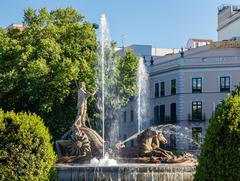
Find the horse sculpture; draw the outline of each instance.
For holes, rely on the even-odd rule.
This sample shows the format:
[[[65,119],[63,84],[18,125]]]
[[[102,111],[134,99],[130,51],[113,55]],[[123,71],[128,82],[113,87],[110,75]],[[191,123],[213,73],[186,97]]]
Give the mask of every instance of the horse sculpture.
[[[137,141],[137,145],[134,147],[126,148],[124,144],[121,142],[117,143],[116,146],[119,150],[120,148],[120,155],[128,157],[144,156],[160,148],[160,144],[162,143],[166,144],[167,142],[166,138],[164,137],[163,133],[159,132],[156,131],[149,128],[148,128],[138,135],[136,141]]]
[[[142,162],[143,160],[140,159],[144,157],[151,158],[149,162],[173,163],[181,163],[190,160],[192,160],[192,155],[188,154],[183,154],[178,157],[176,156],[170,151],[165,150],[160,147],[161,142],[162,143],[166,145],[167,141],[163,133],[157,131],[150,128],[149,128],[140,133],[137,137],[137,145],[134,147],[126,148],[124,144],[121,142],[117,143],[116,146],[120,151],[120,156],[128,158],[134,158],[134,161],[137,161],[139,158]]]

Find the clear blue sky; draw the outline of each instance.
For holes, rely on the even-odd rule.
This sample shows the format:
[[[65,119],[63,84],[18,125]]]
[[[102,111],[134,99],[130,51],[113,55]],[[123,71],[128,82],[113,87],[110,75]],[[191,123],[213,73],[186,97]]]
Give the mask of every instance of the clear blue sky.
[[[186,42],[189,38],[199,38],[216,39],[217,35],[216,31],[217,17],[217,7],[222,4],[233,4],[240,5],[240,0],[2,0],[0,3],[0,27],[6,27],[12,23],[22,23],[23,10],[29,7],[36,9],[40,9],[42,7],[47,7],[50,11],[58,7],[72,7],[85,16],[88,21],[98,23],[101,14],[104,13],[107,15],[111,30],[112,39],[118,42],[121,47],[121,38],[123,34],[125,36],[124,41],[124,45],[135,44],[150,44],[156,47],[180,47],[185,46]]]

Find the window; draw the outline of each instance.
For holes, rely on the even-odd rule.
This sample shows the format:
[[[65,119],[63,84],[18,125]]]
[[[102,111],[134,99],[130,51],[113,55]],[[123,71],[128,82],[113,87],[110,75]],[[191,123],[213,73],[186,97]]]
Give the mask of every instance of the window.
[[[171,116],[171,121],[176,121],[176,103],[172,103],[171,106],[170,112]]]
[[[157,125],[159,124],[159,106],[155,106],[154,109],[154,124]]]
[[[135,121],[134,120],[134,112],[135,111],[131,110],[131,122]]]
[[[193,127],[192,130],[192,138],[195,143],[201,144],[202,138],[202,128],[200,127]]]
[[[192,78],[192,93],[201,93],[202,91],[202,78]]]
[[[131,140],[131,147],[134,147],[134,140]]]
[[[124,123],[126,123],[127,119],[127,113],[128,112],[124,111]]]
[[[159,83],[155,83],[155,98],[159,97]]]
[[[125,133],[123,136],[123,140],[126,140],[127,139],[127,135]]]
[[[160,124],[164,124],[165,120],[165,105],[160,105]]]
[[[163,82],[161,82],[161,96],[165,96],[165,83]]]
[[[176,135],[174,134],[170,134],[170,146],[169,144],[170,148],[171,149],[176,149]]]
[[[192,120],[202,120],[202,102],[200,101],[196,101],[192,102]]]
[[[171,80],[171,94],[174,95],[176,94],[176,79],[172,79],[174,80]]]
[[[228,76],[224,77],[220,77],[220,92],[229,92],[230,90],[230,77]]]
[[[197,48],[199,47],[199,43],[197,41],[195,45],[196,45],[196,49]]]

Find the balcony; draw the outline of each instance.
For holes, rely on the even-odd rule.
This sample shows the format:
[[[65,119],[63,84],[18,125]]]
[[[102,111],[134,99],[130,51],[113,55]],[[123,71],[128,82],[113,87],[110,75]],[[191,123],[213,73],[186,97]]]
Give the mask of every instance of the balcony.
[[[193,88],[192,91],[192,93],[201,93],[202,92],[202,88]]]
[[[221,87],[220,90],[220,92],[230,92],[230,87],[223,87],[225,88]]]
[[[194,121],[199,122],[207,120],[206,119],[205,113],[201,114],[203,113],[197,113],[193,114],[188,114],[188,121],[191,121],[196,122]]]

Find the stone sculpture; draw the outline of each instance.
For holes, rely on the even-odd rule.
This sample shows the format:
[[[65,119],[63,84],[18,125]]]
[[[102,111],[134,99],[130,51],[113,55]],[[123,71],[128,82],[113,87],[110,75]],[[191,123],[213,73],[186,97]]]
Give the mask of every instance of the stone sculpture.
[[[59,162],[64,163],[68,163],[75,162],[80,163],[89,162],[93,157],[101,158],[103,153],[103,145],[104,141],[100,135],[95,131],[87,127],[85,123],[86,119],[87,107],[87,100],[89,96],[92,96],[96,93],[91,93],[87,92],[85,85],[82,81],[77,85],[78,89],[77,114],[75,121],[70,130],[65,133],[61,138],[61,140],[56,141],[56,146],[59,159],[58,163]],[[146,158],[152,163],[179,163],[187,161],[192,159],[191,155],[187,154],[184,154],[178,157],[171,152],[163,149],[160,146],[161,143],[167,143],[167,141],[163,133],[162,133],[150,128],[149,128],[141,132],[137,137],[137,146],[130,148],[125,148],[123,143],[119,142],[116,147],[119,151],[121,159],[127,161],[140,162],[146,163]]]
[[[80,82],[78,86],[77,85],[78,89],[77,114],[76,119],[70,130],[65,133],[61,138],[61,140],[56,141],[57,152],[59,158],[66,157],[66,156],[74,159],[73,157],[75,157],[75,159],[86,158],[99,157],[102,155],[103,145],[103,140],[99,134],[95,131],[87,127],[85,123],[86,119],[87,107],[87,97],[92,96],[96,93],[91,93],[87,92],[84,82]]]
[[[81,127],[86,127],[85,120],[86,122],[87,105],[87,100],[89,96],[94,96],[94,95],[96,92],[93,93],[87,92],[86,87],[84,82],[80,82],[78,86],[77,84],[78,89],[78,93],[77,110],[78,110],[77,113],[75,124],[76,126]]]
[[[163,134],[163,133],[153,130],[150,127],[137,136],[137,145],[134,147],[129,148],[125,148],[123,143],[121,142],[117,143],[116,146],[120,150],[120,154],[121,156],[127,158],[129,161],[129,158],[133,158],[133,161],[139,162],[140,159],[142,163],[148,160],[150,160],[146,158],[151,158],[150,162],[173,163],[181,163],[187,161],[189,161],[194,162],[195,160],[191,154],[185,154],[185,153],[177,157],[171,152],[160,148],[160,144],[163,143],[167,143],[167,141]],[[145,158],[146,160],[145,160],[141,158]]]

